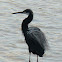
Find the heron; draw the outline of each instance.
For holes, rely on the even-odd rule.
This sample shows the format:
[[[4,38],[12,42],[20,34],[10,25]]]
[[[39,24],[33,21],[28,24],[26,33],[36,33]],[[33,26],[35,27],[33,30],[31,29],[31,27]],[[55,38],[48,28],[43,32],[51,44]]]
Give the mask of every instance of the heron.
[[[21,12],[16,12],[11,14],[15,14],[22,13],[24,14],[28,14],[28,15],[23,21],[21,26],[22,28],[22,32],[25,38],[25,40],[28,46],[29,54],[29,62],[31,62],[30,59],[31,53],[38,55],[37,56],[37,62],[38,62],[38,56],[43,57],[43,55],[45,52],[47,45],[47,41],[46,37],[42,31],[37,27],[28,27],[29,23],[33,20],[33,11],[31,9],[27,9]]]

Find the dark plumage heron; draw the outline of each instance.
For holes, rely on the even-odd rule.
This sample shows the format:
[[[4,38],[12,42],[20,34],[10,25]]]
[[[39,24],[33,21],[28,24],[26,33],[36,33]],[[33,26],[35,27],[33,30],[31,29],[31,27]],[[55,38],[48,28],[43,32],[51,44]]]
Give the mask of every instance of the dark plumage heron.
[[[16,14],[21,13],[28,14],[28,17],[23,20],[22,25],[22,31],[25,37],[25,40],[28,46],[29,52],[30,53],[29,56],[29,62],[30,62],[30,57],[32,51],[33,54],[37,54],[37,62],[38,62],[38,56],[43,57],[44,52],[45,54],[45,50],[47,46],[47,44],[46,39],[44,34],[39,28],[35,27],[28,27],[28,24],[32,21],[33,17],[33,13],[32,10],[28,9],[24,10],[23,12],[19,12],[13,13],[11,14]]]

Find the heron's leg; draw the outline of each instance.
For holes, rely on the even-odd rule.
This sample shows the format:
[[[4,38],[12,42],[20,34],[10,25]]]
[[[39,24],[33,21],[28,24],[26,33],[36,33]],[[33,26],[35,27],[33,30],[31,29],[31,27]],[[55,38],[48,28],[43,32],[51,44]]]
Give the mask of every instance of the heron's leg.
[[[31,51],[29,54],[29,62],[30,62]]]
[[[38,62],[38,54],[37,56],[37,62]]]

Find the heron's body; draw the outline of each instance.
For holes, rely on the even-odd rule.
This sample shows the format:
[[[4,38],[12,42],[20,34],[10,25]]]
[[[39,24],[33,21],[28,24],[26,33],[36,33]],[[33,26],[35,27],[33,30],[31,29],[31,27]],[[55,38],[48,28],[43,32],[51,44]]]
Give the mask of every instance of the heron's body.
[[[29,52],[30,54],[32,51],[33,54],[37,54],[38,57],[38,54],[41,58],[42,57],[44,53],[46,48],[45,48],[47,44],[46,41],[45,35],[44,34],[39,28],[35,27],[28,27],[28,24],[32,21],[33,17],[33,12],[29,9],[27,9],[22,12],[17,12],[12,14],[23,13],[28,13],[29,14],[28,17],[23,20],[22,25],[22,31],[25,37],[25,40],[28,46]],[[30,62],[30,60],[28,61]]]
[[[42,41],[47,41],[45,39],[41,39],[44,37],[41,35],[44,35],[43,32],[41,32],[39,28],[35,27],[29,27],[29,28],[26,33],[25,37],[26,43],[27,43],[29,48],[29,52],[33,52],[31,53],[36,54],[40,56],[41,58],[43,56],[45,48],[43,48],[44,46],[42,43]],[[29,41],[29,42],[28,43],[28,41]]]

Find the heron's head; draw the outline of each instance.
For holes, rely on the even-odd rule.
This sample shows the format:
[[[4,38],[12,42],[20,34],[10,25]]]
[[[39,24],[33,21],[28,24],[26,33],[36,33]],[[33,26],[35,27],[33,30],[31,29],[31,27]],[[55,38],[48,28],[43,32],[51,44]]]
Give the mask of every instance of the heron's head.
[[[14,14],[22,13],[25,14],[33,14],[32,10],[31,9],[27,9],[21,12],[16,12],[11,14]]]

